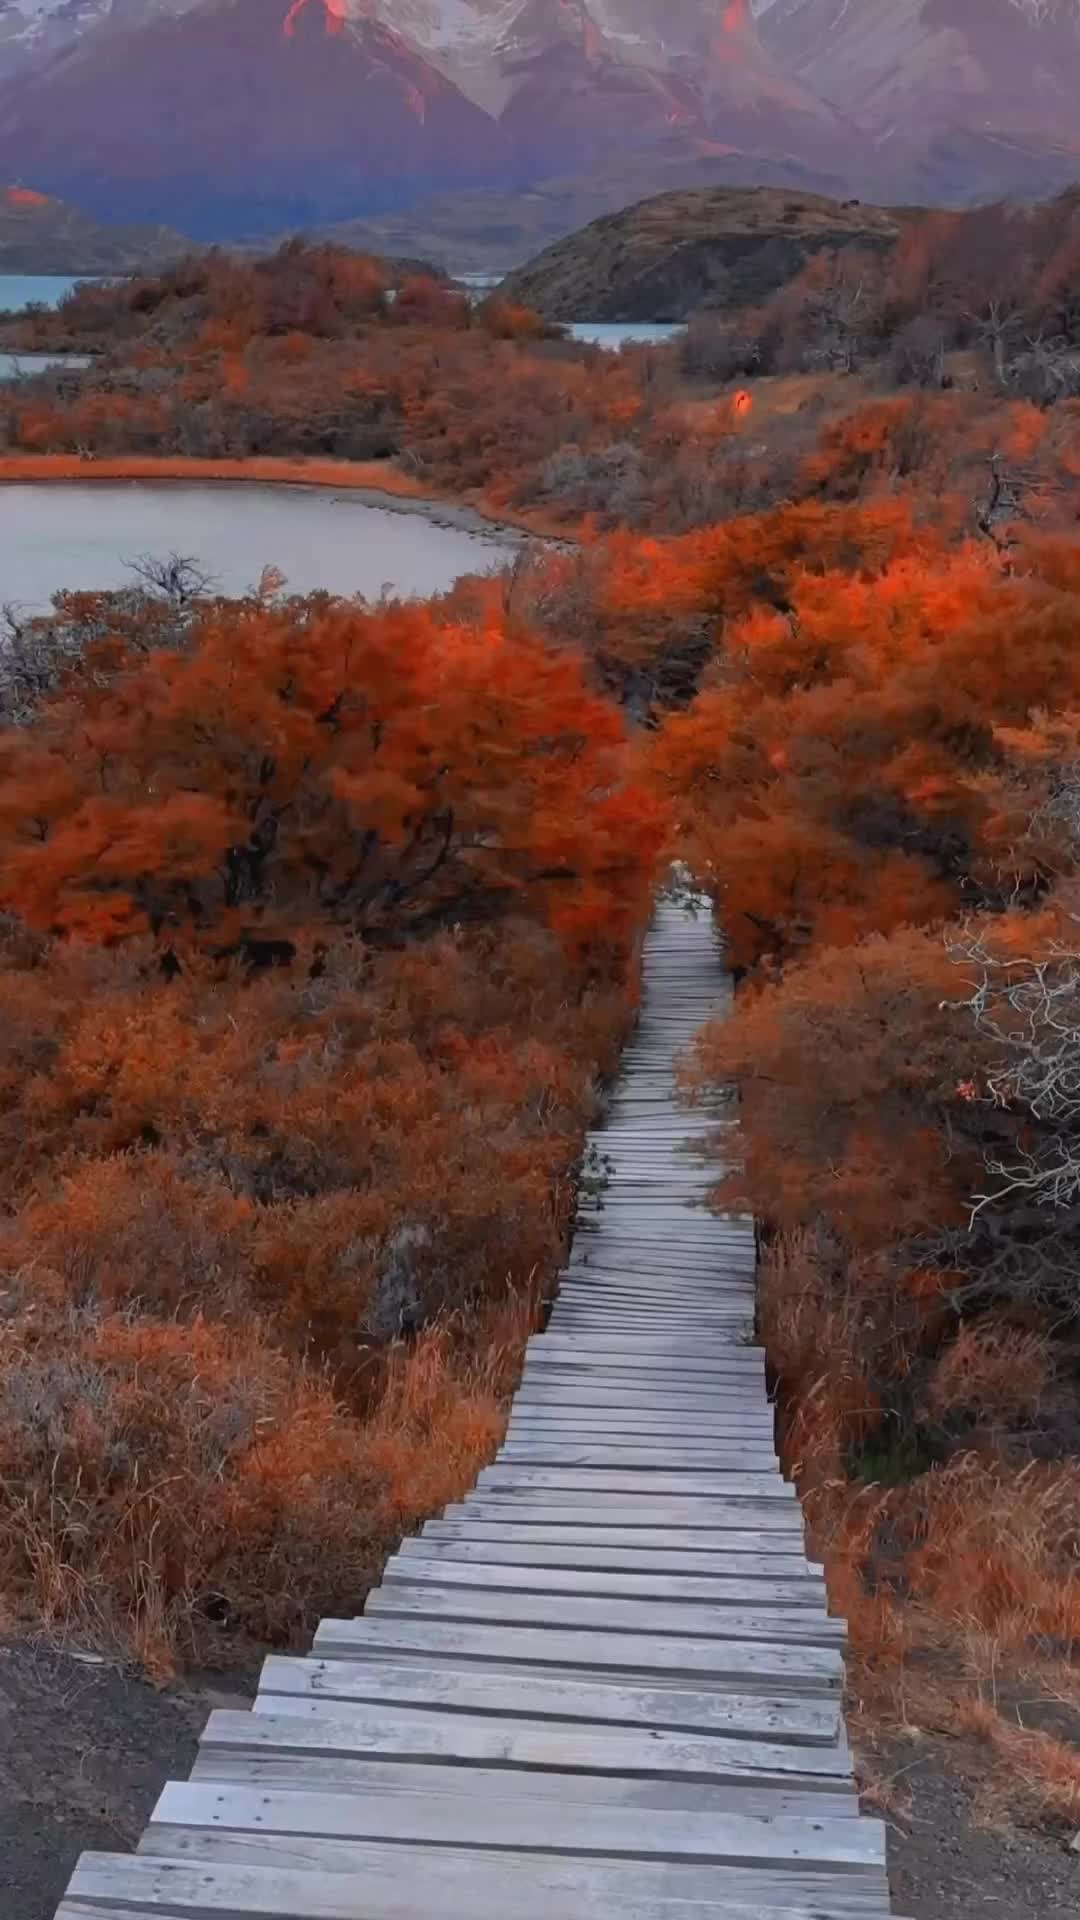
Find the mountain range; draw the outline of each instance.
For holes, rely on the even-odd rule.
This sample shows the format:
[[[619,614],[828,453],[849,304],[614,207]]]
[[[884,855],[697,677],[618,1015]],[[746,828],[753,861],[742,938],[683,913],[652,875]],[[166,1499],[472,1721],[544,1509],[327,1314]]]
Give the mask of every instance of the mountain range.
[[[660,186],[769,182],[887,202],[946,201],[1049,194],[1080,175],[1080,0],[291,0],[0,0],[0,179],[74,200],[97,218],[165,222],[204,238],[232,238],[420,209],[432,195],[490,195],[496,225],[516,199],[526,215],[529,197],[568,181],[566,227],[576,195],[594,212],[599,181],[630,180],[626,200]]]

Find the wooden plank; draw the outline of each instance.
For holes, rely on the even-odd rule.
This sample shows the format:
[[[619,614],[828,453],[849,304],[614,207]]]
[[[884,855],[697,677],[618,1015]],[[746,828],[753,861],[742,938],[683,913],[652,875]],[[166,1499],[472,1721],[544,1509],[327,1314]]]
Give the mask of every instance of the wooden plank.
[[[260,1789],[364,1795],[376,1790],[420,1796],[446,1792],[478,1799],[522,1798],[531,1801],[573,1796],[582,1804],[645,1806],[706,1812],[716,1810],[759,1817],[860,1818],[859,1807],[850,1779],[836,1783],[836,1789],[792,1782],[736,1786],[618,1776],[521,1771],[311,1755],[303,1757],[264,1753],[220,1756],[209,1762],[195,1761],[191,1778],[195,1782]],[[332,1701],[278,1701],[278,1707],[320,1718],[329,1717]]]
[[[489,1715],[687,1731],[826,1748],[835,1753],[839,1724],[838,1702],[758,1694],[734,1695],[562,1679],[537,1672],[522,1676],[500,1671],[458,1670],[434,1666],[396,1667],[382,1662],[308,1659],[270,1655],[264,1663],[256,1705],[259,1711],[296,1711],[300,1700],[381,1702],[444,1711],[476,1710]],[[844,1768],[839,1764],[825,1784],[838,1786],[844,1782]],[[277,1698],[283,1695],[293,1703],[286,1709]]]
[[[497,1775],[482,1799],[465,1795],[397,1793],[382,1787],[363,1797],[177,1783],[165,1787],[139,1850],[143,1853],[185,1852],[184,1829],[245,1834],[256,1840],[284,1837],[339,1841],[389,1841],[445,1847],[464,1845],[484,1850],[587,1857],[700,1861],[719,1865],[856,1872],[883,1870],[884,1854],[878,1823],[843,1817],[754,1816],[593,1802],[579,1796],[533,1798],[498,1794]]]
[[[746,1900],[740,1899],[733,1870],[692,1867],[644,1869],[637,1863],[515,1861],[513,1856],[479,1859],[467,1850],[433,1850],[371,1845],[355,1852],[349,1874],[275,1865],[206,1864],[117,1854],[83,1854],[57,1920],[107,1919],[144,1920],[144,1916],[253,1916],[255,1920],[512,1920],[610,1920],[614,1910],[622,1920],[692,1920],[693,1898],[687,1899],[688,1876],[700,1892],[706,1874],[714,1891],[697,1901],[719,1920],[758,1920],[764,1907],[778,1920],[858,1920],[870,1913],[856,1880],[839,1888],[827,1910],[817,1895],[831,1891],[832,1875],[804,1876],[796,1884],[790,1875],[758,1875]]]
[[[740,1499],[729,1495],[699,1496],[659,1493],[649,1497],[644,1488],[638,1494],[628,1490],[604,1490],[594,1493],[584,1489],[517,1486],[483,1488],[460,1504],[460,1510],[489,1517],[549,1518],[554,1512],[561,1520],[590,1519],[596,1524],[699,1526],[712,1529],[727,1525],[784,1535],[794,1542],[803,1539],[804,1523],[798,1501]]]
[[[699,1347],[705,1335],[709,1344],[725,1344],[731,1323],[741,1319],[754,1307],[754,1295],[751,1286],[722,1286],[719,1282],[705,1302],[688,1301],[674,1294],[647,1302],[629,1293],[622,1296],[610,1291],[602,1301],[580,1291],[563,1293],[553,1307],[546,1330],[550,1333],[572,1326],[584,1333],[600,1334],[618,1329],[639,1339],[647,1333],[663,1346],[678,1341],[690,1341]]]
[[[550,1332],[534,1335],[528,1344],[527,1361],[570,1360],[594,1365],[608,1363],[672,1370],[707,1370],[727,1377],[756,1378],[764,1374],[764,1356],[760,1349],[742,1343],[727,1345],[718,1340],[696,1341],[689,1335],[684,1339],[656,1340],[643,1352],[640,1336],[624,1335],[620,1338],[601,1330],[593,1335],[562,1335]]]
[[[593,1332],[585,1328],[565,1330],[550,1324],[547,1332],[534,1336],[524,1355],[525,1377],[557,1372],[579,1376],[603,1373],[628,1374],[657,1385],[663,1376],[764,1391],[765,1372],[762,1360],[746,1347],[743,1337],[745,1315],[740,1307],[740,1318],[710,1335],[703,1330],[695,1353],[673,1351],[670,1336],[600,1323]]]
[[[477,1490],[484,1496],[493,1491],[577,1491],[588,1497],[623,1494],[642,1497],[654,1504],[666,1497],[716,1498],[725,1502],[776,1502],[785,1508],[798,1508],[796,1490],[775,1472],[730,1467],[706,1468],[693,1467],[621,1469],[605,1467],[543,1466],[509,1463],[483,1469],[477,1479]]]
[[[531,1394],[535,1391],[629,1391],[632,1396],[672,1395],[705,1400],[713,1408],[722,1407],[731,1410],[747,1407],[761,1410],[769,1404],[765,1383],[700,1372],[668,1371],[630,1365],[593,1365],[583,1362],[578,1365],[552,1361],[546,1367],[526,1362],[520,1391]]]
[[[511,1412],[507,1427],[507,1441],[578,1436],[584,1445],[603,1444],[615,1435],[635,1438],[643,1445],[655,1440],[659,1446],[698,1443],[724,1443],[744,1435],[771,1444],[775,1427],[775,1411],[769,1403],[757,1409],[745,1408],[732,1412],[719,1411],[702,1415],[619,1411],[568,1409],[562,1414],[527,1408]]]
[[[780,1472],[775,1450],[769,1442],[724,1445],[710,1440],[695,1443],[691,1438],[678,1442],[668,1435],[665,1441],[635,1446],[631,1439],[586,1443],[566,1437],[554,1439],[518,1433],[508,1437],[498,1456],[499,1463],[598,1470],[619,1466],[664,1474],[690,1468],[693,1472],[716,1471]]]
[[[666,1494],[647,1499],[644,1493],[608,1492],[593,1494],[584,1491],[519,1487],[510,1490],[494,1487],[470,1496],[445,1510],[450,1517],[476,1517],[561,1524],[619,1525],[632,1528],[674,1527],[719,1530],[726,1526],[742,1531],[768,1532],[793,1544],[804,1541],[804,1522],[798,1503],[741,1501],[728,1498],[696,1498]]]
[[[677,1731],[522,1718],[341,1702],[333,1717],[306,1717],[288,1710],[278,1715],[219,1710],[212,1712],[200,1746],[200,1753],[233,1752],[336,1756],[458,1765],[468,1774],[474,1766],[524,1771],[531,1780],[536,1770],[750,1785],[838,1782],[850,1785],[850,1771],[840,1750]]]
[[[672,1408],[661,1407],[651,1411],[664,1418],[656,1423],[673,1431],[681,1423],[690,1428],[708,1423],[708,1429],[722,1439],[726,1428],[732,1435],[747,1431],[747,1420],[757,1425],[775,1422],[775,1407],[762,1383],[733,1389],[726,1383],[719,1392],[708,1386],[703,1395],[690,1394],[690,1400],[705,1398],[705,1408],[682,1404]],[[543,1410],[544,1400],[557,1408],[562,1400],[569,1407],[596,1390],[588,1379],[564,1375],[549,1381],[532,1376],[521,1384],[510,1409],[509,1423],[536,1418],[539,1403],[540,1417],[549,1417]],[[623,1411],[635,1403],[643,1415],[651,1413],[647,1403],[659,1391],[651,1382],[626,1380],[621,1374],[617,1379],[598,1382],[599,1390],[606,1392],[630,1390],[630,1399],[624,1402]],[[605,1413],[602,1406],[596,1410],[598,1419]]]
[[[629,1350],[603,1354],[567,1335],[558,1336],[569,1343],[563,1351],[527,1351],[523,1359],[520,1392],[541,1389],[632,1388],[638,1395],[646,1391],[706,1396],[715,1407],[720,1400],[734,1407],[748,1404],[765,1405],[768,1397],[764,1369],[751,1368],[738,1363],[739,1343],[712,1350],[699,1367],[664,1357],[651,1362],[646,1356],[652,1344],[651,1336],[635,1337],[635,1350],[641,1349],[641,1364]],[[728,1364],[723,1356],[736,1356],[735,1364]]]
[[[375,1588],[367,1598],[363,1619],[417,1618],[433,1622],[489,1622],[501,1626],[530,1626],[539,1634],[569,1630],[671,1639],[683,1637],[704,1643],[708,1641],[768,1642],[772,1645],[834,1647],[844,1643],[844,1624],[827,1616],[823,1609],[808,1602],[799,1608],[731,1607],[716,1603],[664,1602],[643,1598],[599,1597],[556,1591],[456,1588],[422,1583],[412,1586],[395,1582]]]
[[[594,1524],[587,1519],[551,1524],[530,1522],[513,1516],[479,1517],[467,1513],[426,1522],[422,1538],[425,1542],[448,1540],[561,1546],[617,1552],[682,1553],[700,1563],[709,1559],[722,1560],[739,1552],[773,1568],[780,1561],[808,1565],[801,1547],[784,1536],[734,1528],[688,1529],[668,1524],[632,1528]],[[418,1541],[403,1544],[416,1547]]]
[[[594,1629],[566,1624],[544,1628],[496,1621],[428,1618],[377,1613],[355,1621],[326,1619],[320,1625],[313,1644],[318,1655],[362,1657],[367,1647],[380,1647],[398,1658],[407,1651],[562,1668],[583,1667],[596,1673],[681,1674],[703,1685],[734,1685],[744,1693],[751,1684],[786,1692],[829,1693],[842,1685],[842,1662],[836,1649],[757,1638],[748,1639]]]
[[[672,1604],[699,1602],[707,1605],[745,1607],[749,1610],[817,1606],[823,1609],[826,1599],[824,1582],[814,1592],[806,1579],[733,1578],[689,1576],[665,1571],[643,1572],[548,1568],[493,1562],[460,1562],[449,1556],[427,1559],[401,1553],[391,1559],[383,1570],[382,1585],[432,1586],[482,1589],[485,1593],[528,1591],[535,1594],[570,1594],[663,1601]]]
[[[685,1574],[712,1580],[741,1577],[812,1580],[818,1586],[823,1584],[821,1573],[801,1554],[764,1554],[755,1549],[691,1550],[672,1546],[643,1544],[640,1536],[622,1535],[636,1544],[606,1545],[596,1540],[592,1529],[580,1529],[576,1544],[571,1530],[535,1528],[459,1528],[449,1537],[432,1534],[430,1522],[423,1536],[403,1541],[398,1558],[411,1560],[441,1557],[458,1561],[606,1570],[617,1572],[661,1571],[670,1575]]]
[[[744,1407],[756,1411],[770,1404],[759,1391],[738,1396],[725,1389],[722,1399],[712,1391],[699,1393],[678,1388],[644,1386],[633,1381],[616,1383],[609,1381],[594,1386],[586,1379],[577,1383],[560,1378],[543,1384],[523,1383],[515,1398],[515,1407],[521,1410],[567,1409],[575,1407],[592,1408],[599,1412],[611,1409],[630,1412],[637,1407],[645,1411],[714,1413],[718,1410],[732,1413]]]
[[[772,1451],[776,1416],[770,1403],[755,1407],[698,1414],[656,1413],[640,1408],[636,1415],[630,1410],[551,1409],[524,1408],[511,1413],[506,1430],[506,1445],[551,1439],[589,1447],[625,1440],[640,1447],[677,1448],[688,1446],[726,1448],[741,1438]]]

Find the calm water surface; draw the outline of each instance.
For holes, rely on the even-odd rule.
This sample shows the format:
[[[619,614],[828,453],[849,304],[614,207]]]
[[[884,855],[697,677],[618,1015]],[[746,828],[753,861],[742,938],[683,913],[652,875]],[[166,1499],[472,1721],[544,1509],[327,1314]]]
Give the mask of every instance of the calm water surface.
[[[55,354],[26,352],[14,353],[0,352],[0,383],[7,383],[19,378],[42,372],[54,367],[83,368],[91,364],[90,356],[71,354]]]
[[[607,323],[580,322],[569,324],[567,330],[571,338],[582,343],[597,345],[612,350],[618,350],[627,345],[666,345],[687,331],[683,324]]]
[[[33,304],[55,307],[79,281],[79,277],[48,275],[0,275],[0,310],[19,310]]]
[[[322,588],[341,594],[424,596],[445,590],[462,574],[489,570],[507,563],[515,549],[510,542],[432,523],[422,515],[369,506],[351,495],[302,487],[93,482],[0,485],[0,603],[40,609],[61,588],[104,589],[125,583],[134,559],[175,553],[196,557],[223,592],[242,593],[256,584],[265,565],[273,565],[285,574],[289,589],[300,593]]]

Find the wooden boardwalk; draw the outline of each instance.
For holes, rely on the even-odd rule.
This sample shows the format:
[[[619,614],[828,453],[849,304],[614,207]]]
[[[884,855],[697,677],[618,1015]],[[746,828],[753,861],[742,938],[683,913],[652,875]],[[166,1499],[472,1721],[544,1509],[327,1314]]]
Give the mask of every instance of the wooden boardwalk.
[[[588,1197],[548,1330],[531,1340],[504,1447],[471,1496],[402,1546],[360,1618],[324,1621],[310,1658],[269,1657],[253,1712],[213,1712],[190,1781],[165,1787],[137,1855],[85,1854],[58,1919],[409,1920],[879,1920],[889,1912],[882,1824],[860,1816],[841,1719],[843,1623],[829,1617],[820,1571],[806,1560],[800,1506],[778,1470],[761,1350],[753,1344],[755,1244],[750,1220],[712,1217],[700,1204],[709,1176],[691,1144],[724,1116],[681,1111],[674,1096],[673,1059],[727,991],[709,921],[663,902],[646,946],[644,1010],[604,1127],[592,1137],[607,1179]]]

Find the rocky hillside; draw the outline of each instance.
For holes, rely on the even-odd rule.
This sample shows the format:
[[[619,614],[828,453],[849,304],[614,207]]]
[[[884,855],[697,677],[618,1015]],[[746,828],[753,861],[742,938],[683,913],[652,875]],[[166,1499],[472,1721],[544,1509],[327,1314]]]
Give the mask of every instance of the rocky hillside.
[[[0,187],[0,274],[40,274],[111,275],[143,269],[158,270],[183,254],[187,244],[181,235],[161,226],[101,226],[62,201],[22,186]]]
[[[882,209],[779,188],[713,188],[705,191],[672,191],[602,218],[557,243],[508,277],[503,291],[555,320],[679,321],[704,308],[740,305],[762,300],[796,273],[815,252],[846,247],[891,247],[899,232],[898,217]]]

